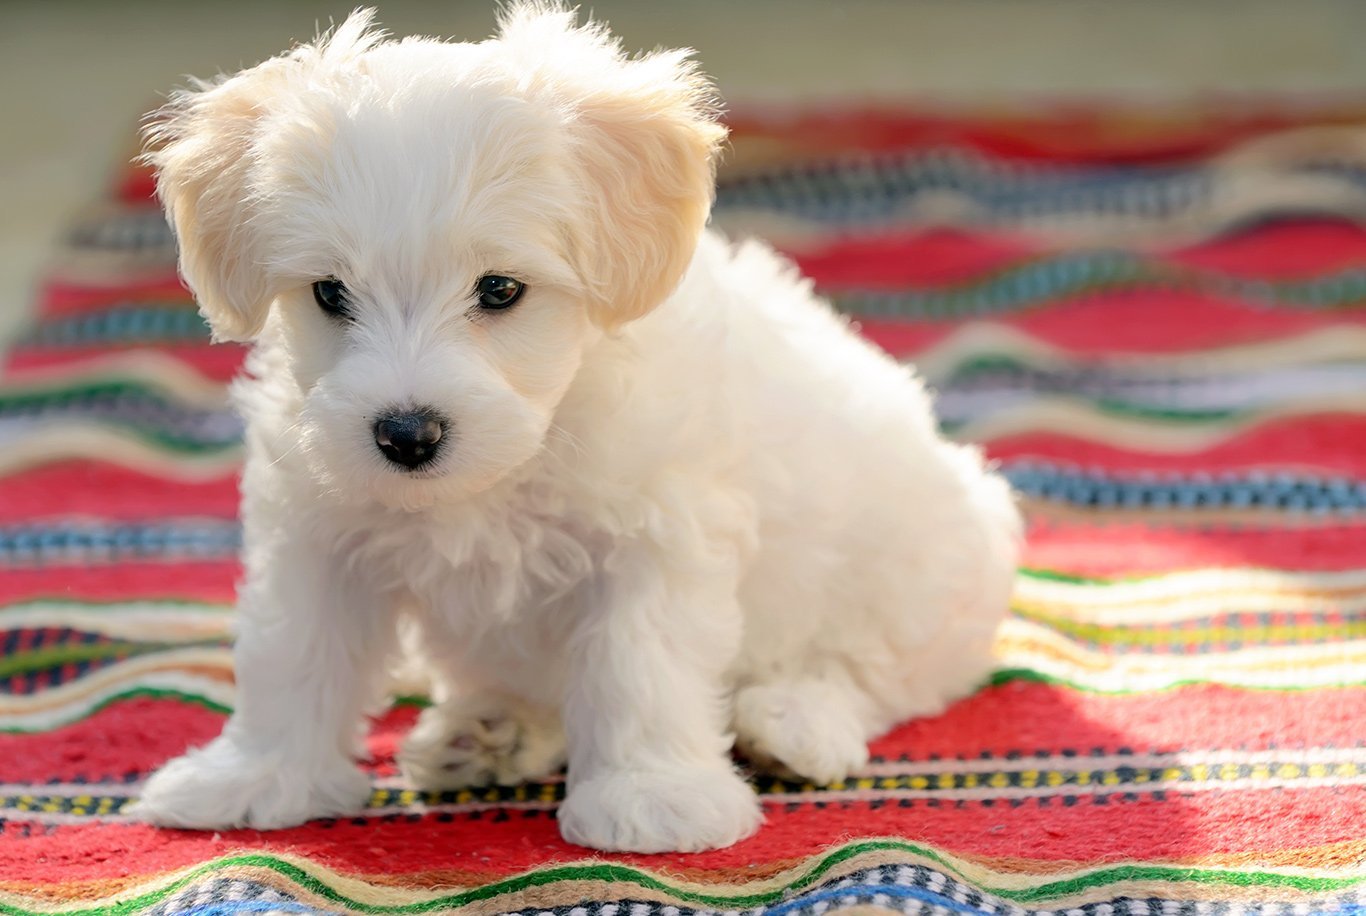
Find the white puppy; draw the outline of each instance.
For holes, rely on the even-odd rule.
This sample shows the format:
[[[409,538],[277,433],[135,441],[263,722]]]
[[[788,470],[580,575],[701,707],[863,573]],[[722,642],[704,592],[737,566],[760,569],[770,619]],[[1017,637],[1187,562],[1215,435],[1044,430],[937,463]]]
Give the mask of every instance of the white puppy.
[[[628,58],[605,32],[553,7],[517,6],[488,42],[384,41],[363,11],[317,42],[174,98],[149,130],[160,190],[179,240],[182,271],[218,337],[255,343],[235,400],[248,419],[237,707],[221,738],[168,764],[146,784],[139,810],[166,826],[274,828],[361,809],[369,786],[355,763],[362,715],[381,697],[401,618],[411,620],[432,677],[434,699],[400,753],[404,773],[423,789],[539,779],[569,765],[560,829],[569,841],[607,850],[688,851],[730,845],[762,821],[757,797],[732,765],[731,750],[820,783],[841,779],[867,761],[866,741],[906,717],[936,713],[982,680],[1013,578],[1021,526],[1008,488],[973,451],[939,438],[927,394],[911,373],[858,338],[781,259],[758,243],[734,247],[705,230],[719,143],[710,86],[679,51]]]

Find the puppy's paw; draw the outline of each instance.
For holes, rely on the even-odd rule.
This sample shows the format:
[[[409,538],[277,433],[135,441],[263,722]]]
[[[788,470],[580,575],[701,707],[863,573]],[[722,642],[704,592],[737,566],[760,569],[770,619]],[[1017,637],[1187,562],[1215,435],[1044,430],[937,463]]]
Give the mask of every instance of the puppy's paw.
[[[139,801],[127,811],[137,819],[161,826],[200,829],[245,827],[273,829],[296,825],[314,818],[351,814],[363,809],[371,793],[368,777],[344,758],[328,763],[292,761],[280,755],[245,752],[225,736],[208,744],[168,763],[145,783]]]
[[[483,696],[462,698],[424,710],[399,751],[398,762],[405,777],[419,789],[444,790],[493,785],[513,785],[544,778],[558,771],[565,761],[565,736],[558,717],[553,711],[538,709],[510,698]]]
[[[869,755],[865,736],[854,712],[835,690],[823,690],[817,685],[761,685],[745,687],[736,696],[735,723],[737,749],[757,767],[783,777],[795,777],[822,785],[840,781],[867,764]]]
[[[612,770],[574,785],[558,812],[561,835],[569,842],[602,850],[645,853],[692,852],[728,846],[755,833],[763,819],[758,800],[752,788],[729,767],[681,767],[664,770]]]

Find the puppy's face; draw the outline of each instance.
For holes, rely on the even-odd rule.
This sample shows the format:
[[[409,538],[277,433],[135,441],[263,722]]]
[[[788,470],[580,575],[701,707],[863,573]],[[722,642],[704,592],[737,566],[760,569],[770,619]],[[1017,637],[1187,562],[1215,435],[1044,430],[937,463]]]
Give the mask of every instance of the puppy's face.
[[[149,131],[160,189],[181,246],[181,270],[219,338],[272,340],[271,371],[287,372],[302,394],[302,405],[294,431],[315,475],[343,498],[416,508],[465,497],[492,484],[539,452],[557,408],[594,339],[656,306],[682,277],[710,205],[712,154],[723,134],[710,117],[706,85],[677,53],[627,60],[599,28],[576,28],[569,13],[514,7],[497,38],[481,43],[387,42],[368,30],[368,13],[355,16],[330,37],[173,100]]]
[[[595,329],[570,240],[584,233],[561,128],[550,112],[492,89],[466,91],[458,104],[448,105],[444,86],[395,101],[385,95],[360,101],[339,115],[332,97],[297,96],[288,117],[296,127],[269,131],[259,139],[261,160],[270,163],[270,192],[259,201],[254,219],[270,240],[269,270],[278,289],[270,322],[304,397],[297,433],[315,471],[341,495],[416,506],[482,489],[536,454]],[[371,66],[406,71],[399,48],[380,48]]]

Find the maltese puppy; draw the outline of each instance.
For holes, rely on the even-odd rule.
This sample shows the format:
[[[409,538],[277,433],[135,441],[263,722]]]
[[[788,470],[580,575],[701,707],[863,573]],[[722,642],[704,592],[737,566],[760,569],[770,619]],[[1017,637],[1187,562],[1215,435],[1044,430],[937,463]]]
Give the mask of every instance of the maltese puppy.
[[[1008,486],[971,450],[940,438],[926,391],[912,373],[858,337],[783,260],[758,242],[734,246],[705,229],[721,141],[710,84],[678,50],[628,57],[606,31],[554,6],[519,4],[504,14],[496,38],[477,43],[385,39],[362,10],[329,35],[238,74],[176,95],[146,131],[163,201],[179,241],[180,268],[217,338],[254,344],[233,395],[248,424],[243,500],[245,578],[240,588],[236,708],[220,737],[160,769],[142,791],[140,816],[158,825],[275,828],[363,809],[369,782],[356,764],[364,715],[383,699],[393,658],[418,651],[434,698],[398,754],[405,777],[429,791],[547,778],[567,765],[567,796],[557,816],[565,840],[602,850],[691,851],[726,846],[757,830],[762,809],[731,756],[820,784],[840,780],[867,763],[867,741],[907,717],[934,714],[981,682],[1012,585],[1022,527]]]

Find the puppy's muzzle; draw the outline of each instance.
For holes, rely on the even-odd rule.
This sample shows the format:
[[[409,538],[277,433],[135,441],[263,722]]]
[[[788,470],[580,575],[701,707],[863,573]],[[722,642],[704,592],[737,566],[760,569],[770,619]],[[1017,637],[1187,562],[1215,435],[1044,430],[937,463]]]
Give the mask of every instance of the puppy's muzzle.
[[[423,408],[410,413],[394,413],[383,416],[375,423],[374,430],[375,441],[383,455],[390,461],[407,469],[416,469],[433,461],[439,452],[447,435],[448,422],[433,410]]]

